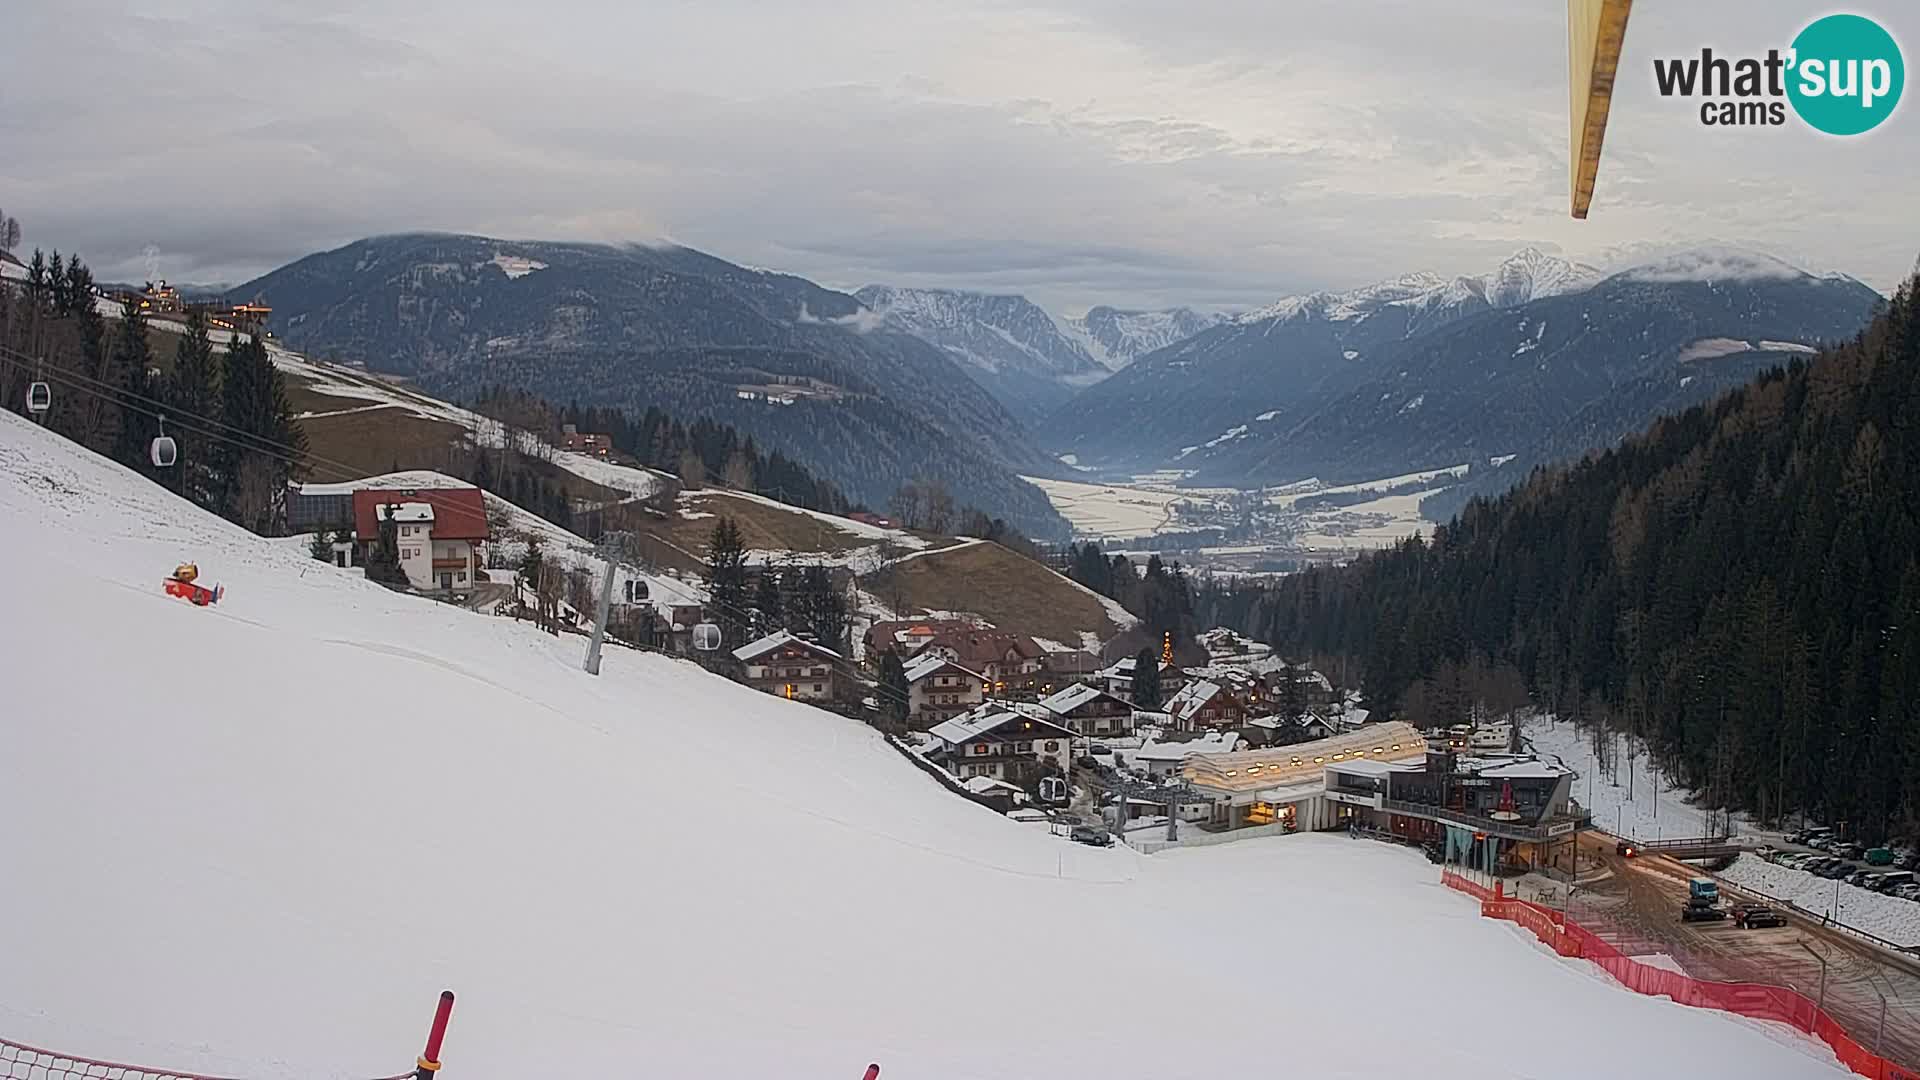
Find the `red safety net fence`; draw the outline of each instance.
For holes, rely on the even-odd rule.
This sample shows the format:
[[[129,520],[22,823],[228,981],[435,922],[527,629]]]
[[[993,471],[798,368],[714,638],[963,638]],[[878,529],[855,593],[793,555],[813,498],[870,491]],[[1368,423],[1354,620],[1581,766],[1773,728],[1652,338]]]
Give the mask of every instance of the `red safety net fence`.
[[[232,1080],[177,1070],[116,1063],[48,1050],[0,1038],[0,1080],[160,1080]],[[454,994],[449,990],[441,995],[429,1033],[425,1051],[416,1061],[416,1068],[376,1080],[411,1080],[436,1074],[440,1067],[439,1056],[454,1001]]]
[[[1442,875],[1443,885],[1479,899],[1483,916],[1514,922],[1526,928],[1561,956],[1584,959],[1596,964],[1625,986],[1641,994],[1669,997],[1677,1003],[1787,1024],[1828,1044],[1841,1062],[1857,1074],[1877,1080],[1920,1080],[1920,1074],[1868,1051],[1812,1000],[1794,990],[1772,985],[1707,981],[1641,963],[1558,911],[1509,896],[1448,869]]]

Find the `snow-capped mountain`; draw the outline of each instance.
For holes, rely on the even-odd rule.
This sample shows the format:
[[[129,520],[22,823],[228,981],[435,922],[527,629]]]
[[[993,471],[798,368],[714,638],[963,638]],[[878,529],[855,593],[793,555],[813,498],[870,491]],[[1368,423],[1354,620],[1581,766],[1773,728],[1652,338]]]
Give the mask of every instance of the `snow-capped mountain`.
[[[1410,315],[1406,337],[1438,319],[1444,320],[1473,309],[1513,307],[1542,297],[1580,291],[1598,282],[1603,276],[1599,270],[1583,264],[1571,262],[1529,247],[1508,258],[1489,274],[1450,277],[1428,272],[1417,272],[1343,292],[1321,292],[1283,298],[1271,304],[1242,315],[1234,321],[1248,326],[1304,318],[1318,318],[1334,322],[1358,322],[1396,308]]]
[[[1288,297],[1146,357],[1060,408],[1043,431],[1048,447],[1086,465],[1197,469],[1196,483],[1279,483],[1313,474],[1325,479],[1398,474],[1472,458],[1530,454],[1535,446],[1576,452],[1643,425],[1656,412],[1692,403],[1740,381],[1782,354],[1852,333],[1868,315],[1877,294],[1844,275],[1815,276],[1771,257],[1736,249],[1710,248],[1669,255],[1612,275],[1529,248],[1487,273],[1452,277],[1418,272],[1353,290]],[[1725,339],[1742,355],[1701,366],[1700,358],[1732,354],[1711,345]],[[1675,363],[1697,366],[1684,381],[1671,372]]]
[[[1094,358],[1110,370],[1119,371],[1139,357],[1195,335],[1227,319],[1223,315],[1199,313],[1187,307],[1150,311],[1117,309],[1103,305],[1092,308],[1083,316],[1064,320],[1065,326]]]
[[[853,294],[871,310],[873,325],[913,335],[944,350],[1015,414],[1030,422],[1070,397],[1075,389],[1103,379],[1109,371],[1076,336],[1066,332],[1054,317],[1022,296],[989,294],[968,291],[868,285]]]

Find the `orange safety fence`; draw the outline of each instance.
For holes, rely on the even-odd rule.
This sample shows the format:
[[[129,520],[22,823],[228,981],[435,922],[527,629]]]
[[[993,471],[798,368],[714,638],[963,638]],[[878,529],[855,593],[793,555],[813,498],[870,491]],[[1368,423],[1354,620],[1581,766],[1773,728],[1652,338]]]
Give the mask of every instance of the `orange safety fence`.
[[[1828,1044],[1843,1064],[1857,1074],[1875,1080],[1920,1080],[1920,1074],[1866,1050],[1832,1017],[1804,995],[1788,988],[1761,984],[1707,981],[1641,963],[1558,911],[1507,895],[1448,869],[1442,875],[1443,885],[1479,899],[1483,916],[1514,922],[1524,927],[1561,956],[1589,960],[1631,990],[1646,995],[1667,997],[1678,1003],[1787,1024]]]

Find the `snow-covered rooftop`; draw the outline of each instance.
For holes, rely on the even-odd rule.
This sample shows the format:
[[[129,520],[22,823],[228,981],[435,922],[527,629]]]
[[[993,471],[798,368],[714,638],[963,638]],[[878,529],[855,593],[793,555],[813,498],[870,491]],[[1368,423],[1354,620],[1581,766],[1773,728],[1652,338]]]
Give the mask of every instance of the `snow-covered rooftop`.
[[[734,650],[733,657],[745,663],[787,645],[798,645],[808,650],[836,660],[842,659],[839,653],[815,642],[803,639],[785,630],[780,630]]]
[[[375,513],[380,520],[390,520],[397,523],[431,523],[434,519],[434,509],[431,504],[422,502],[406,502],[395,504],[383,504],[376,506]]]
[[[1086,684],[1073,684],[1042,699],[1040,704],[1053,713],[1064,714],[1105,694],[1102,689]]]
[[[943,655],[932,653],[924,653],[905,665],[906,678],[909,683],[917,682],[934,673],[950,667],[983,683],[987,681],[984,676],[946,659]]]

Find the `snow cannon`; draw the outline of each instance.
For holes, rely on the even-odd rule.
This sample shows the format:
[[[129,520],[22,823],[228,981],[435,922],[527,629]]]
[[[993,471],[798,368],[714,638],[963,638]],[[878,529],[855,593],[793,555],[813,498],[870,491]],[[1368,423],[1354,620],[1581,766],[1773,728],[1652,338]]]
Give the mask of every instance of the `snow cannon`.
[[[179,564],[162,585],[166,595],[188,600],[196,605],[204,607],[217,603],[224,595],[223,587],[217,585],[211,588],[198,583],[199,571],[194,563]]]

